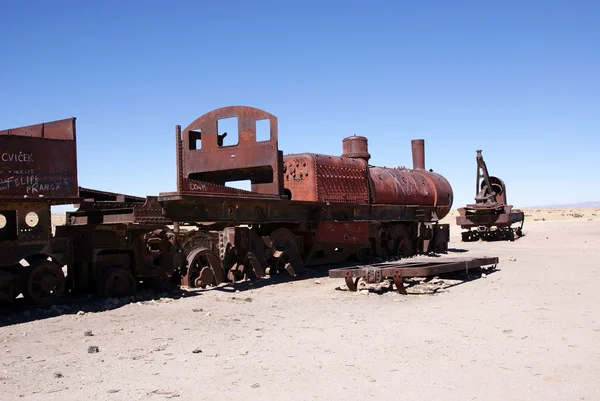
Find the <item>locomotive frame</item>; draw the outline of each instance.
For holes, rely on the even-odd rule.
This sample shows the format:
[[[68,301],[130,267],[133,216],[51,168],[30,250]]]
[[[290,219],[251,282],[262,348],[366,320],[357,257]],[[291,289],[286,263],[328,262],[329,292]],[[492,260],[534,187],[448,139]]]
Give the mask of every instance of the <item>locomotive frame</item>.
[[[366,137],[344,138],[342,156],[307,154],[284,155],[278,146],[278,118],[262,110],[244,106],[231,106],[212,111],[198,118],[183,130],[176,125],[177,191],[143,198],[78,187],[75,145],[75,118],[0,132],[0,145],[18,146],[5,153],[18,155],[3,166],[13,174],[20,162],[17,147],[38,163],[28,171],[37,177],[38,190],[33,198],[27,185],[0,190],[0,212],[8,222],[0,230],[0,301],[12,302],[20,293],[33,304],[47,305],[57,302],[64,293],[93,292],[106,297],[134,294],[139,283],[176,284],[189,287],[201,287],[284,272],[301,276],[305,267],[336,264],[351,259],[364,264],[377,258],[406,257],[421,253],[446,252],[449,239],[449,225],[438,223],[452,207],[452,186],[440,175],[424,169],[424,140],[412,140],[413,169],[388,169],[370,166]],[[218,120],[231,117],[238,119],[238,144],[225,145],[217,129]],[[66,223],[51,233],[50,207],[57,204],[77,204],[77,211],[66,213]],[[270,137],[262,141],[257,140],[256,125],[259,120],[268,120]],[[251,180],[251,191],[227,187],[226,181]],[[39,220],[33,230],[24,219],[34,209]],[[7,179],[1,171],[0,185]],[[48,153],[48,147],[59,150]]]

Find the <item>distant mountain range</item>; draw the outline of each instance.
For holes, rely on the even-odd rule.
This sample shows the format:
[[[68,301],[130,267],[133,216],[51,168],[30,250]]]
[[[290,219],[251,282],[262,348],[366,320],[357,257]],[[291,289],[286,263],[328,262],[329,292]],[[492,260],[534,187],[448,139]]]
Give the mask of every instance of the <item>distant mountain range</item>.
[[[535,208],[600,208],[600,201],[588,201],[584,202],[580,202],[565,204],[558,204],[538,206],[533,206],[523,207],[528,209]]]

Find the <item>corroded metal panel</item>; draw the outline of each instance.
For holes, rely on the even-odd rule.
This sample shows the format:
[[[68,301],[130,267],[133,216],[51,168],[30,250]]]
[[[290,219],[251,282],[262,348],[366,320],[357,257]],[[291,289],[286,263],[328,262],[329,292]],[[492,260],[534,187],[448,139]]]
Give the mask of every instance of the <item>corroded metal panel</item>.
[[[292,199],[297,200],[328,202],[341,202],[369,204],[369,191],[367,177],[367,161],[360,159],[306,153],[284,156],[284,187],[290,191]]]
[[[75,118],[0,131],[0,197],[6,198],[25,197],[65,198],[78,196],[77,164],[75,129]]]

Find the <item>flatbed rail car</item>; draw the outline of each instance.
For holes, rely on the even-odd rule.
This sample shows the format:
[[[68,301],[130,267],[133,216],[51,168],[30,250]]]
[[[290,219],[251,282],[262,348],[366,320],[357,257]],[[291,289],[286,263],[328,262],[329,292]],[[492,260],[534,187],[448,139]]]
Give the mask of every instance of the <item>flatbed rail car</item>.
[[[85,225],[92,215],[106,223],[114,221],[128,221],[134,224],[171,224],[178,243],[171,251],[178,255],[164,255],[166,259],[173,260],[174,274],[187,287],[203,286],[246,277],[258,277],[284,270],[293,275],[302,273],[304,267],[337,263],[352,258],[365,263],[374,257],[409,256],[419,253],[445,252],[449,238],[449,226],[438,223],[450,210],[453,196],[451,185],[440,175],[424,169],[424,140],[412,140],[414,169],[387,169],[370,165],[366,138],[356,136],[343,139],[343,154],[339,156],[304,153],[284,156],[278,147],[278,129],[276,117],[262,110],[243,106],[233,106],[215,110],[200,117],[183,130],[176,125],[177,191],[149,197],[144,205],[137,205],[122,215],[83,209],[70,213],[68,220],[72,225]],[[238,124],[238,142],[230,145],[224,144],[225,133],[218,133],[219,120],[236,117]],[[258,121],[267,121],[270,137],[261,141],[257,140],[256,129]],[[225,186],[227,181],[251,180],[250,191]]]

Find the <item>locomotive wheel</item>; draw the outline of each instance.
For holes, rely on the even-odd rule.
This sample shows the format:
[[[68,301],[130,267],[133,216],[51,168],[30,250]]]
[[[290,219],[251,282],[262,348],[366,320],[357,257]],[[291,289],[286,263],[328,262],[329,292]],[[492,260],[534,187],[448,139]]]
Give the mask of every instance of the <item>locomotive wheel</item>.
[[[263,265],[255,254],[251,252],[247,252],[244,262],[243,266],[241,266],[236,263],[235,262],[228,272],[227,276],[229,280],[233,282],[244,279],[253,279],[260,278],[264,277],[265,273]]]
[[[130,271],[122,268],[112,267],[105,270],[100,277],[98,283],[98,294],[107,298],[115,298],[135,295],[137,289],[137,285],[135,279]]]
[[[416,254],[416,245],[413,240],[409,227],[403,224],[395,224],[391,227],[390,231],[393,241],[393,252],[395,252],[395,256],[399,258],[408,257],[412,256]]]
[[[244,270],[246,277],[253,278],[261,278],[265,275],[263,266],[259,259],[258,259],[256,255],[249,251],[245,259]]]
[[[292,277],[302,275],[305,273],[304,263],[301,257],[298,252],[292,249],[288,249],[283,251],[276,251],[273,256],[269,270],[269,273],[271,276],[275,274],[280,270],[286,270]]]
[[[356,259],[359,263],[368,263],[372,258],[371,248],[369,247],[361,247],[356,253],[355,255]]]
[[[271,245],[274,250],[280,250],[289,249],[298,250],[295,234],[290,230],[286,228],[278,228],[270,234]]]
[[[508,228],[507,235],[508,240],[512,242],[513,241],[515,240],[515,232],[512,228]]]
[[[271,276],[275,275],[281,270],[285,270],[292,276],[301,275],[305,273],[304,263],[298,251],[298,246],[295,235],[291,230],[284,228],[279,228],[272,232],[270,236],[271,244],[273,251],[270,264],[267,273]]]
[[[46,306],[54,304],[60,297],[64,291],[66,280],[61,267],[54,263],[47,260],[36,260],[26,269],[24,281],[23,295],[27,302],[35,305]]]
[[[194,281],[194,287],[197,288],[206,288],[208,284],[212,284],[215,280],[215,276],[212,269],[209,267],[203,267],[200,272],[198,276]]]
[[[220,259],[215,253],[208,249],[204,248],[197,248],[187,255],[187,261],[188,266],[186,275],[182,279],[182,285],[192,288],[204,288],[209,285],[217,285],[223,282],[224,276],[224,271]],[[211,275],[205,271],[206,267],[210,270]]]
[[[396,242],[396,249],[397,253],[396,256],[401,258],[413,256],[415,254],[412,241],[408,238],[399,238]]]
[[[235,282],[236,281],[249,278],[257,278],[264,277],[265,253],[265,240],[254,231],[250,230],[249,233],[250,244],[249,248],[246,252],[243,265],[238,264],[238,254],[239,250],[235,247],[233,243],[226,240],[221,245],[223,262],[222,263],[224,273],[229,281]],[[224,231],[232,229],[231,227],[224,230]]]

